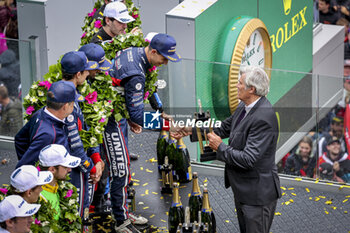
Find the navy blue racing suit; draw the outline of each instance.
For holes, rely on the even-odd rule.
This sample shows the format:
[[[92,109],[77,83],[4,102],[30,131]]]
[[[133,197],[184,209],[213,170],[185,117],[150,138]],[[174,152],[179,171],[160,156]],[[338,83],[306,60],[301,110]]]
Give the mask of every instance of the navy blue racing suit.
[[[96,169],[94,166],[94,162],[88,155],[99,154],[99,147],[89,148],[87,156],[87,154],[84,149],[83,144],[79,135],[79,131],[83,129],[88,131],[88,128],[85,123],[83,114],[78,103],[79,102],[75,102],[73,111],[66,119],[68,138],[70,149],[71,155],[81,158],[81,164],[77,168],[73,168],[70,175],[71,180],[70,181],[77,189],[78,194],[79,206],[79,213],[82,217],[84,213],[84,209],[89,207],[92,197],[93,193],[93,189],[90,185],[90,191],[89,188],[88,180],[89,176],[89,173],[95,173]]]
[[[119,122],[110,119],[106,127],[104,136],[105,138],[107,152],[110,167],[113,178],[111,187],[112,209],[115,219],[121,221],[128,218],[127,206],[126,202],[127,194],[127,186],[130,180],[130,165],[127,144],[127,126],[126,119],[123,119]],[[143,116],[144,106],[143,101],[144,97],[145,73],[150,66],[143,48],[129,48],[117,53],[114,65],[109,74],[114,78],[121,80],[120,85],[124,87],[124,91],[126,106],[130,116],[130,120],[142,126],[143,124]]]

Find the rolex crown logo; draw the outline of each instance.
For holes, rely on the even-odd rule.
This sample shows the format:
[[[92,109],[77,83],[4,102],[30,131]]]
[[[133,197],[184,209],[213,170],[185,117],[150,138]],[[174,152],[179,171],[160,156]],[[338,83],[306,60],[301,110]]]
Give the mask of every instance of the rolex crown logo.
[[[289,14],[291,10],[291,6],[292,0],[283,0],[284,11],[285,15],[288,15]]]

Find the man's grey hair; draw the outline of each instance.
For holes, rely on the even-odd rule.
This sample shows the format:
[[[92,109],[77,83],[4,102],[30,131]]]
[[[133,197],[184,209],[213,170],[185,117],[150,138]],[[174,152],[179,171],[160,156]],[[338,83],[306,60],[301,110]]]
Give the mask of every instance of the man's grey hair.
[[[240,76],[241,76],[246,73],[245,80],[245,84],[246,88],[255,87],[255,94],[259,96],[265,96],[268,94],[269,90],[269,85],[270,81],[268,76],[266,72],[262,68],[258,67],[250,66],[245,66],[240,68]]]

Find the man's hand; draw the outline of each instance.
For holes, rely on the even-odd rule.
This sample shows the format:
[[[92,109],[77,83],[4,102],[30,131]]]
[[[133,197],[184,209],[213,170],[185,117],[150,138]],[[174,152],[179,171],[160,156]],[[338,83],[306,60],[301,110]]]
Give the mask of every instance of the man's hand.
[[[335,161],[337,162],[334,162],[333,166],[333,170],[336,172],[337,172],[341,169],[340,168],[339,162]]]
[[[221,138],[213,132],[212,133],[208,133],[207,135],[209,142],[209,147],[216,151],[218,150],[219,145],[223,142]]]
[[[140,134],[142,131],[142,127],[139,125],[135,123],[130,120],[128,120],[128,125],[129,123],[130,129],[131,131],[136,134]]]
[[[345,15],[349,16],[350,14],[348,10],[345,6],[341,6],[340,10],[342,14],[343,13]]]
[[[184,127],[174,126],[171,122],[170,124],[170,131],[169,129],[170,136],[171,136],[176,139],[177,139],[177,140],[181,138],[192,134],[192,127]]]
[[[100,179],[102,175],[102,173],[104,169],[104,163],[103,161],[99,161],[96,165],[95,163],[96,172],[97,173],[95,173],[90,176],[94,184],[96,184]]]

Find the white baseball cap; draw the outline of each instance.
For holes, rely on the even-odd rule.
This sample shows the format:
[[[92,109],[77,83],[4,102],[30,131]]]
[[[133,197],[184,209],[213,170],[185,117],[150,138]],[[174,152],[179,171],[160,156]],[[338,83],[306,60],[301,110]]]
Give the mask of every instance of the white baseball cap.
[[[107,4],[103,13],[104,17],[106,17],[113,18],[122,23],[129,23],[135,20],[134,18],[130,16],[127,7],[123,3],[116,1],[117,2],[112,2]]]
[[[34,215],[39,209],[41,205],[39,204],[30,204],[25,201],[21,196],[17,195],[10,195],[5,198],[1,203],[0,201],[0,222],[3,222],[9,219],[16,217],[25,217]]]
[[[45,167],[56,166],[60,165],[64,167],[74,168],[78,166],[80,164],[81,160],[80,158],[73,156],[71,156],[63,145],[56,144],[52,144],[47,146],[42,149],[39,155],[40,164]]]
[[[19,192],[23,192],[40,185],[48,184],[49,183],[53,180],[53,176],[51,172],[49,171],[39,171],[38,169],[31,165],[23,165],[15,170],[11,175],[11,185]]]

